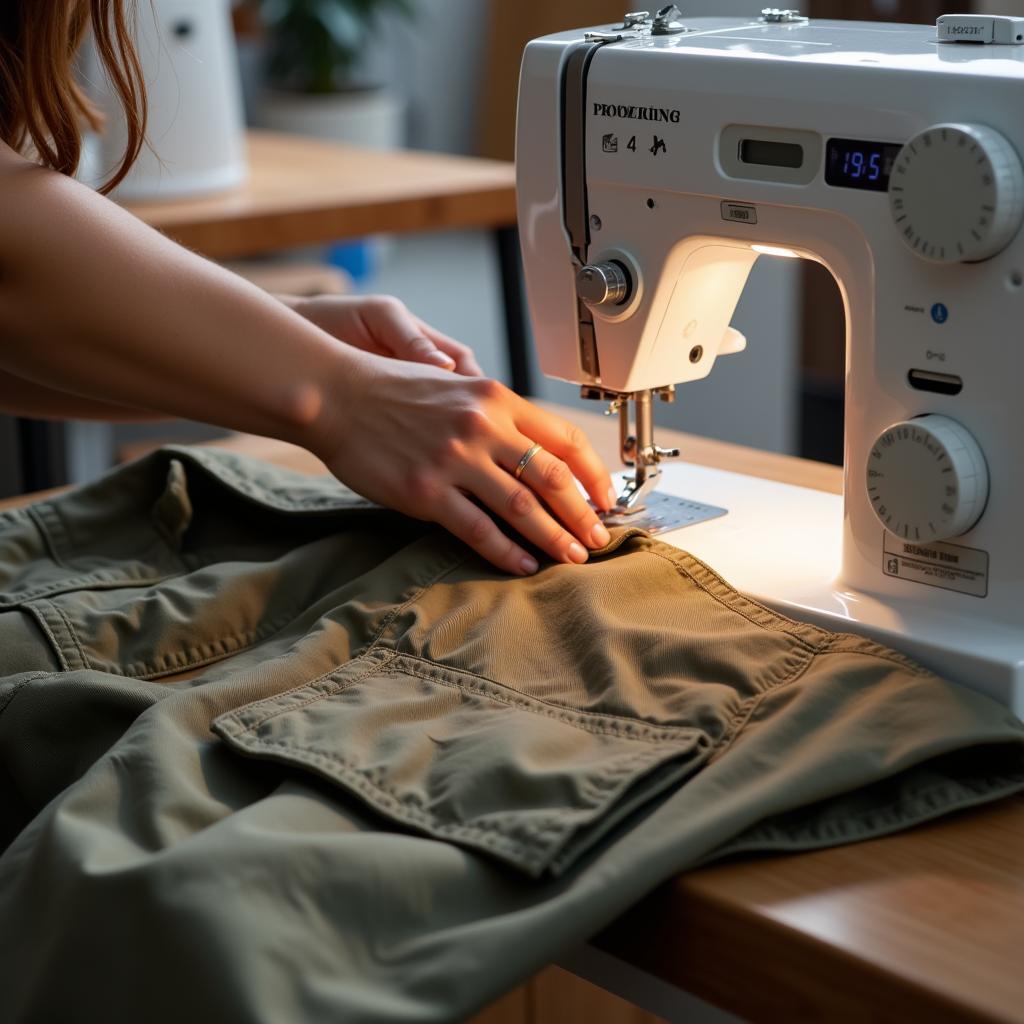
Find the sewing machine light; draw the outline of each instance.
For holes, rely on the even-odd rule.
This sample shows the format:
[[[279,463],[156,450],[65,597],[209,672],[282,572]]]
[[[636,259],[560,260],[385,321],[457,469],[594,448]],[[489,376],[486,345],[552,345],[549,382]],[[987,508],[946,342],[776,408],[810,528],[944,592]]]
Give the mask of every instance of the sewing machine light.
[[[762,244],[752,244],[751,249],[760,254],[796,259],[801,258],[799,253],[785,247]]]

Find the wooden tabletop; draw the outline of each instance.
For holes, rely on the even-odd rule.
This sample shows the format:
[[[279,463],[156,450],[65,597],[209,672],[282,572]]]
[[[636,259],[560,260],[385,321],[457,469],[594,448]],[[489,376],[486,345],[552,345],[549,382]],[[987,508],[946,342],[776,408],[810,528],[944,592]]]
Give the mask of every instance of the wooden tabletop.
[[[509,226],[515,223],[515,177],[512,163],[411,151],[378,151],[291,135],[254,132],[248,134],[250,176],[240,189],[201,199],[125,204],[135,215],[187,246],[214,259],[229,259],[378,233]]]
[[[883,1024],[994,1024],[1024,1020],[1024,799],[1018,796],[884,838],[805,854],[749,857],[687,873],[660,888],[594,939],[594,946],[649,974],[755,1022],[879,1022]],[[842,488],[839,469],[661,429],[660,443],[679,446],[690,461],[835,492]],[[322,464],[307,453],[280,442],[242,436],[230,441],[230,447],[308,472],[323,471]],[[610,466],[616,463],[617,434],[614,421],[593,413],[550,406],[584,428]]]

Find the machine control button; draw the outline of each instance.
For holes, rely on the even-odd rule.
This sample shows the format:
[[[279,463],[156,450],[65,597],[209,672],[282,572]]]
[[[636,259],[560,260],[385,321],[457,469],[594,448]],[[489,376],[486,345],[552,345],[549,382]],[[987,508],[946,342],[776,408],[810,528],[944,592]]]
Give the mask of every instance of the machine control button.
[[[936,22],[937,38],[942,43],[994,44],[1019,45],[1024,42],[1024,18],[1001,15],[959,14],[947,14],[939,17]]]
[[[990,258],[1007,246],[1019,229],[1024,213],[1024,169],[1014,148],[999,132],[984,126],[948,123],[932,126],[910,139],[895,156],[888,191],[891,216],[902,240],[917,256],[934,263],[974,262]]]
[[[935,542],[955,537],[967,532],[980,518],[988,497],[989,483],[987,466],[980,448],[966,428],[950,418],[939,414],[929,414],[893,424],[879,435],[869,453],[866,470],[867,494],[875,513],[882,525],[894,535],[906,541]]]
[[[622,305],[629,298],[631,291],[631,283],[628,271],[619,261],[610,261],[587,265],[578,272],[576,280],[577,292],[580,298],[590,306]]]

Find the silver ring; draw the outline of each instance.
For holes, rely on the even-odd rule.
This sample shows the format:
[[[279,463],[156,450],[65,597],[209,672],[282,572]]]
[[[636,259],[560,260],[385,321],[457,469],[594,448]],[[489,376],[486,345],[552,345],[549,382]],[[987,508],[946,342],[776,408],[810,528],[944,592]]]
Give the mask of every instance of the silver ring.
[[[535,443],[525,452],[519,461],[513,473],[514,479],[519,480],[530,462],[537,453],[542,450],[542,445]]]

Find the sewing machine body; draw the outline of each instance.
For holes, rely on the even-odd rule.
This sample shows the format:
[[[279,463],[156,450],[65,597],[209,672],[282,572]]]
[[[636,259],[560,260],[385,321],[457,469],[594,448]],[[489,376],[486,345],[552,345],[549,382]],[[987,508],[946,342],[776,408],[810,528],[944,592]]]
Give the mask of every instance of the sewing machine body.
[[[742,351],[744,340],[727,326],[758,251],[812,258],[827,266],[839,284],[847,316],[844,498],[675,463],[662,464],[659,490],[727,507],[729,515],[663,536],[711,564],[744,592],[785,612],[835,628],[868,633],[1024,712],[1024,486],[1019,457],[1024,439],[1024,340],[1017,325],[1024,302],[1024,175],[1013,155],[1024,153],[1024,45],[976,46],[937,42],[935,27],[823,21],[782,25],[722,18],[682,19],[689,31],[659,37],[645,31],[615,39],[616,25],[555,35],[531,42],[525,53],[520,87],[517,153],[519,213],[529,303],[542,371],[602,393],[633,393],[702,378],[720,355]],[[950,176],[972,174],[962,158],[969,149],[978,126],[984,178],[1002,160],[991,219],[974,233],[993,253],[966,263],[945,250],[944,224],[926,232],[921,217],[905,238],[897,193],[912,177],[921,193],[923,159],[911,167],[907,144],[950,149]],[[928,447],[914,426],[889,429],[927,415],[967,433],[952,506],[975,503],[946,535],[925,516],[887,523],[870,471],[888,458],[886,488],[907,468],[892,453]],[[581,262],[625,266],[632,287],[621,305],[586,305],[580,300],[578,275]],[[580,66],[589,41],[582,94],[583,210],[571,166],[576,98],[565,99],[567,69]],[[971,178],[962,202],[990,206]],[[941,180],[948,164],[927,154],[929,174]]]

